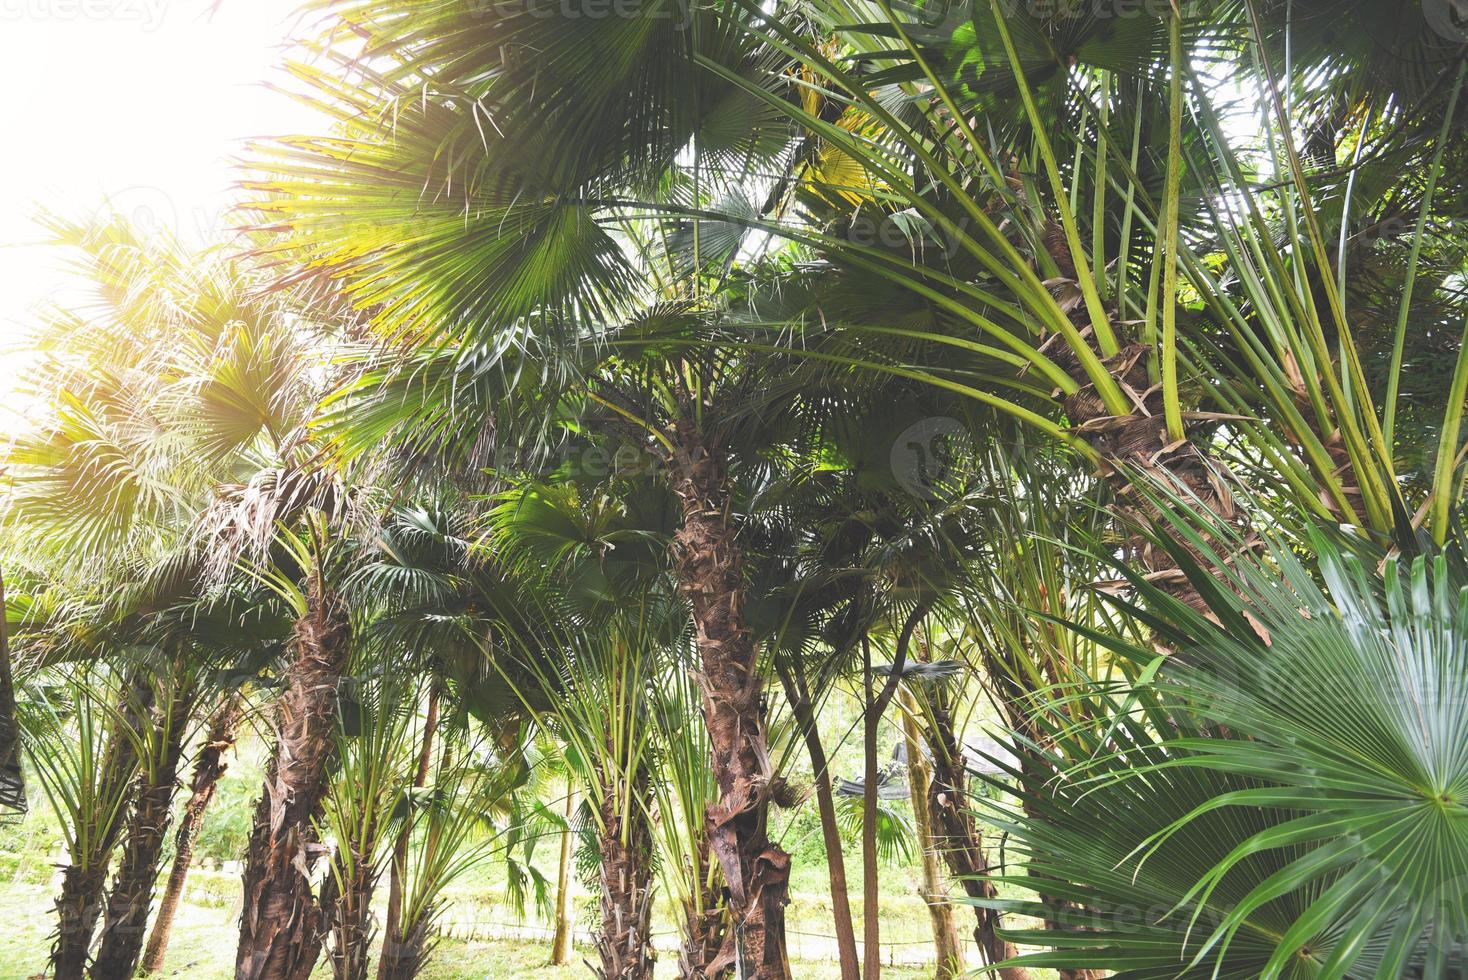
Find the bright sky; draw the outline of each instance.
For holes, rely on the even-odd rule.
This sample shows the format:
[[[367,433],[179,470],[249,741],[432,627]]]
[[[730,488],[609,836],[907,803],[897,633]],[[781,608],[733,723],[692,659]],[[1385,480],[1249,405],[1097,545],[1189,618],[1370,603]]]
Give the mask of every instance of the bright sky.
[[[144,226],[167,225],[187,240],[200,242],[225,232],[232,217],[219,213],[231,199],[234,160],[244,138],[321,129],[323,121],[307,108],[260,84],[265,79],[281,82],[282,41],[298,30],[297,0],[220,0],[212,13],[213,0],[0,0],[0,72],[7,95],[0,103],[0,399],[0,436],[24,422],[25,408],[14,396],[15,374],[25,362],[25,342],[37,303],[65,296],[67,280],[59,250],[41,245],[42,232],[31,219],[39,206],[72,217],[86,217],[109,205]]]

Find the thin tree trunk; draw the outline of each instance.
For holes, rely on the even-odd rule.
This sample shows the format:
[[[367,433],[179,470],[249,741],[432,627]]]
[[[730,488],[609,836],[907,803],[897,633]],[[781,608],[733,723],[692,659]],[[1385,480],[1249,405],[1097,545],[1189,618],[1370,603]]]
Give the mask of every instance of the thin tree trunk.
[[[815,712],[802,666],[796,661],[789,671],[779,672],[795,720],[802,733],[812,766],[818,810],[826,855],[832,902],[832,913],[842,980],[860,980],[860,967],[848,891],[841,835],[837,821],[831,775],[816,721]]]
[[[223,756],[235,743],[235,728],[242,713],[242,702],[237,694],[228,697],[211,719],[205,741],[200,749],[194,766],[190,798],[185,807],[175,838],[175,857],[152,931],[143,956],[142,971],[151,974],[161,969],[166,954],[172,927],[181,899],[204,814],[216,791],[219,779],[228,767]]]
[[[963,951],[958,937],[955,914],[941,870],[940,860],[927,803],[931,784],[930,766],[925,760],[920,731],[915,719],[916,704],[910,693],[903,691],[901,695],[904,709],[902,722],[907,755],[907,766],[915,826],[921,850],[922,883],[921,894],[930,916],[936,957],[935,980],[952,980],[962,975],[964,967]]]
[[[389,892],[384,941],[379,958],[377,976],[379,980],[388,980],[399,967],[398,963],[404,944],[400,921],[403,896],[404,877],[409,854],[412,826],[410,821],[405,821],[396,838],[389,873]],[[420,789],[425,786],[431,765],[434,739],[438,722],[439,694],[436,682],[430,687],[426,705],[422,741],[412,784],[413,788]]]
[[[574,781],[568,777],[564,813],[567,825],[561,832],[559,860],[558,865],[555,922],[550,965],[566,965],[570,963],[573,940],[573,921],[571,909],[572,868],[574,851],[574,833],[570,825],[575,813],[577,797]]]
[[[84,838],[94,843],[89,854],[71,855],[71,864],[63,870],[61,892],[55,903],[58,915],[58,929],[51,953],[51,974],[58,980],[80,980],[84,974],[92,938],[103,907],[108,863],[127,823],[125,817],[136,789],[138,758],[133,742],[120,728],[124,726],[139,727],[141,718],[151,707],[154,691],[140,670],[135,672],[126,682],[128,693],[119,707],[120,719],[112,724],[101,764],[101,775],[96,796],[100,800],[113,800],[122,795],[114,812],[88,814],[92,823]]]
[[[12,672],[8,636],[7,604],[3,571],[0,571],[0,808],[23,812],[26,808],[24,785],[20,763],[20,742],[16,719]]]
[[[767,837],[767,823],[772,774],[767,748],[756,647],[743,615],[745,588],[740,547],[731,523],[726,447],[709,441],[690,420],[677,422],[678,445],[670,461],[673,490],[679,499],[682,519],[673,541],[672,556],[679,588],[690,601],[702,666],[700,677],[719,799],[707,808],[708,838],[723,870],[729,893],[730,928],[724,949],[711,968],[721,970],[735,963],[740,976],[749,980],[786,980],[790,974],[785,942],[784,910],[788,901],[789,855]]]
[[[189,721],[194,707],[196,690],[191,680],[176,680],[175,694],[158,719],[162,743],[159,757],[139,777],[140,787],[134,804],[121,857],[108,898],[100,946],[90,971],[94,980],[125,980],[135,973],[146,936],[146,926],[159,870],[176,787],[178,766]]]
[[[861,639],[865,709],[863,713],[863,805],[861,835],[863,882],[863,980],[878,980],[881,970],[878,869],[877,864],[876,833],[878,774],[877,739],[880,713],[875,710],[876,698],[874,693],[870,641],[865,635]]]
[[[864,954],[864,977],[868,980],[877,980],[881,971],[880,947],[879,894],[876,839],[878,799],[878,765],[877,746],[880,722],[885,711],[898,690],[904,670],[908,650],[915,628],[928,612],[929,602],[918,603],[903,623],[894,650],[894,657],[882,689],[874,694],[870,642],[865,634],[861,638],[866,705],[864,720],[864,757],[865,761],[862,836],[864,883],[863,896]]]
[[[288,685],[278,704],[275,752],[270,760],[247,851],[239,946],[236,959],[236,980],[306,980],[320,954],[323,938],[323,909],[313,896],[308,875],[322,850],[312,826],[327,788],[337,708],[337,688],[346,665],[350,644],[347,612],[339,597],[325,590],[315,569],[308,584],[307,615],[296,622],[292,637]]]
[[[648,770],[639,767],[635,776],[636,785],[627,787],[627,793],[617,793],[612,786],[604,787],[601,797],[600,929],[595,941],[601,967],[595,971],[600,980],[652,980],[654,964],[651,931],[653,868],[653,844],[651,828],[638,800],[647,798]],[[610,780],[621,780],[621,773],[610,775]]]
[[[931,832],[951,877],[958,880],[969,898],[989,900],[998,896],[995,886],[981,877],[991,872],[981,834],[967,794],[968,778],[952,715],[952,695],[941,683],[924,690],[933,721],[922,733],[927,741],[933,774],[928,789],[928,815]],[[1015,947],[997,935],[998,913],[974,904],[975,926],[973,935],[984,962],[990,965],[1016,956]],[[1002,980],[1032,980],[1032,974],[1023,967],[1008,967],[998,971]],[[918,643],[917,658],[924,661],[930,659],[924,643]]]

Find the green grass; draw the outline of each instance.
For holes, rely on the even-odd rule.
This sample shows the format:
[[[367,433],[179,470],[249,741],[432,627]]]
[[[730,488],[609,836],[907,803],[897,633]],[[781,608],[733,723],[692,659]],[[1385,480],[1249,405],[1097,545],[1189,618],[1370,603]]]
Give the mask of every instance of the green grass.
[[[228,876],[195,870],[178,915],[163,976],[196,980],[228,980],[232,977],[238,908],[237,898],[221,902],[221,893],[229,890]],[[578,945],[572,965],[557,967],[548,966],[548,943],[541,941],[485,938],[469,940],[443,939],[423,977],[427,980],[459,980],[464,977],[491,980],[528,976],[556,980],[590,976],[581,958],[595,956],[589,947]],[[46,964],[54,918],[52,911],[52,889],[45,884],[11,882],[0,886],[0,955],[0,980],[21,980],[41,973]],[[833,955],[827,960],[797,962],[795,972],[803,980],[833,980],[839,975]],[[910,980],[929,975],[926,970],[893,968],[883,973],[894,980]],[[659,974],[670,975],[676,952],[670,940],[664,940],[663,956],[668,965]],[[331,975],[323,963],[315,973],[322,978]],[[791,924],[806,922],[804,915]],[[820,931],[830,932],[828,923]]]

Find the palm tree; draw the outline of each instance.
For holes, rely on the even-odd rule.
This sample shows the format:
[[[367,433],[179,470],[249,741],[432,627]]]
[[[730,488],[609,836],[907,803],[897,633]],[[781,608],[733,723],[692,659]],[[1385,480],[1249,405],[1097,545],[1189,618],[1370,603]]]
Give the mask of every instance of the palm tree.
[[[1242,21],[1197,8],[1189,18],[1135,19],[1133,47],[1112,44],[1115,9],[1051,16],[987,5],[937,25],[881,4],[832,6],[823,17],[856,51],[850,60],[835,59],[781,21],[766,20],[760,34],[798,54],[821,88],[817,108],[767,96],[849,166],[828,176],[814,167],[799,199],[807,213],[785,223],[790,235],[850,274],[880,275],[935,325],[896,329],[895,337],[934,345],[924,359],[892,353],[894,328],[864,315],[843,334],[860,349],[830,355],[958,388],[1040,430],[1062,410],[1072,431],[1049,431],[1097,461],[1115,490],[1122,515],[1145,521],[1153,505],[1132,489],[1133,473],[1163,474],[1227,522],[1243,519],[1230,502],[1211,433],[1222,423],[1247,436],[1243,465],[1279,475],[1302,510],[1386,532],[1405,515],[1385,426],[1395,409],[1401,358],[1386,374],[1386,394],[1364,374],[1356,327],[1345,318],[1344,264],[1330,265],[1317,198],[1329,187],[1302,162],[1282,118],[1289,111],[1267,52],[1258,56],[1259,105],[1281,183],[1256,190],[1248,182],[1252,162],[1230,140],[1207,96],[1190,75],[1188,45],[1205,58],[1211,45],[1244,47],[1283,32],[1290,5],[1248,5]],[[1445,136],[1451,126],[1461,49],[1422,68],[1443,95],[1425,101]],[[1157,578],[1190,589],[1171,559],[1135,535],[1130,545]],[[894,113],[883,93],[913,92],[929,112]],[[1453,492],[1434,476],[1413,490],[1445,506]],[[1341,139],[1390,137],[1356,115]],[[1275,206],[1287,219],[1283,244],[1263,235]],[[872,244],[858,219],[900,232]],[[1179,308],[1179,284],[1200,298],[1197,312]],[[968,357],[960,371],[942,364],[936,352]],[[993,57],[964,59],[969,37]],[[1408,318],[1411,289],[1389,298]],[[1201,259],[1212,252],[1225,257],[1221,275]],[[1403,33],[1424,36],[1427,25],[1409,20]],[[1200,122],[1185,132],[1179,118],[1191,111]],[[1012,115],[1019,138],[1005,137]]]
[[[370,548],[345,582],[348,596],[364,616],[362,640],[372,650],[389,651],[398,670],[423,677],[428,690],[412,778],[395,799],[392,820],[396,828],[387,865],[389,897],[378,975],[385,980],[409,980],[423,968],[432,951],[432,925],[444,907],[444,888],[495,851],[509,859],[511,891],[533,865],[509,857],[532,849],[544,820],[536,801],[525,726],[530,720],[501,671],[515,678],[513,635],[532,631],[532,622],[503,612],[515,609],[522,595],[475,543],[486,505],[443,481],[421,503],[402,503],[387,513],[373,535]],[[503,826],[490,826],[489,817],[504,820]]]
[[[142,953],[149,911],[171,817],[178,763],[198,719],[198,706],[211,703],[218,694],[218,671],[275,645],[275,622],[258,596],[245,596],[245,606],[190,599],[148,614],[83,597],[62,599],[63,587],[54,583],[28,597],[21,644],[33,685],[42,692],[55,683],[62,692],[90,682],[98,688],[84,697],[74,692],[41,714],[52,723],[27,741],[30,755],[46,774],[47,792],[72,837],[72,860],[57,907],[63,919],[53,957],[57,969],[82,975],[98,918],[103,926],[89,973],[99,977],[133,972]],[[110,889],[104,889],[108,864],[117,845],[122,846]],[[168,598],[155,590],[147,598],[160,603]],[[54,697],[43,693],[42,707]]]
[[[144,737],[138,755],[137,786],[120,855],[102,921],[101,940],[89,972],[95,979],[135,974],[143,946],[152,899],[171,816],[178,765],[194,719],[199,694],[196,672],[181,661],[181,667],[164,671],[159,679],[160,689],[149,710],[151,717],[139,731]]]
[[[697,70],[695,52],[738,67],[766,57],[710,13],[656,0],[638,17],[591,21],[498,9],[490,13],[423,9],[404,19],[361,7],[336,9],[341,24],[364,31],[393,64],[344,89],[313,69],[300,69],[329,112],[338,98],[375,114],[434,77],[432,96],[416,102],[393,140],[372,124],[353,125],[327,141],[288,141],[271,148],[269,188],[285,192],[264,206],[271,227],[323,231],[315,262],[333,268],[387,336],[416,343],[451,341],[449,364],[479,363],[463,384],[494,382],[544,413],[558,406],[532,383],[539,379],[557,391],[582,377],[580,355],[624,312],[649,333],[690,330],[699,320],[702,288],[680,289],[660,258],[651,291],[584,197],[667,180],[697,199],[706,195],[699,169],[679,166],[679,151],[696,132],[708,131],[706,152],[724,157],[764,157],[764,145],[749,135],[773,117],[729,85]],[[743,950],[721,950],[719,971],[739,955],[758,976],[788,976],[781,936],[788,860],[765,835],[768,790],[754,646],[742,620],[742,569],[730,508],[730,427],[704,400],[725,385],[708,386],[734,362],[716,357],[684,365],[664,347],[660,371],[642,370],[634,397],[654,396],[655,449],[665,462],[685,519],[673,545],[678,578],[693,607],[709,696],[708,723],[722,798],[709,812],[710,831],[732,841],[718,848]],[[445,140],[460,145],[478,197],[497,217],[461,236],[457,206],[419,208],[420,177],[435,174]],[[682,234],[696,276],[713,278],[734,253],[698,228]],[[643,407],[600,390],[584,397],[636,430],[630,444],[644,447]],[[460,111],[470,90],[493,119],[489,131],[512,134],[507,141],[480,141],[478,125]],[[418,295],[391,295],[403,281],[390,268],[410,269],[413,281],[436,284]],[[447,422],[442,401],[414,433],[436,435]],[[471,446],[488,430],[488,413],[467,420]],[[364,241],[390,229],[393,257]],[[462,44],[473,52],[433,67],[437,58]],[[708,100],[701,109],[679,100],[693,90]],[[527,193],[544,203],[528,211],[517,207]],[[383,182],[386,172],[405,177],[396,189]],[[395,438],[417,442],[398,425]],[[443,380],[443,370],[415,376]],[[646,256],[658,245],[632,246]],[[461,187],[457,173],[443,187]]]
[[[256,633],[241,626],[269,619],[261,606],[228,620],[203,571],[188,531],[225,477],[243,464],[261,420],[260,405],[282,391],[260,383],[261,349],[245,342],[252,330],[268,332],[278,299],[242,300],[243,273],[214,255],[193,253],[166,239],[142,240],[121,221],[82,226],[57,219],[50,226],[79,260],[97,302],[49,314],[42,332],[51,356],[29,378],[47,411],[36,428],[10,446],[6,522],[38,568],[38,577],[58,595],[73,595],[89,621],[81,634],[62,622],[37,657],[123,657],[118,666],[135,690],[111,710],[123,711],[107,753],[125,808],[88,839],[83,871],[69,879],[59,958],[77,976],[84,965],[92,925],[105,903],[107,912],[94,970],[100,974],[131,973],[141,953],[147,916],[171,808],[177,766],[200,693],[200,671]],[[126,828],[122,862],[106,903],[100,891],[112,845]],[[149,666],[129,666],[125,651],[132,646],[155,650],[164,669],[153,679]]]
[[[324,928],[330,932],[329,960],[335,980],[367,980],[374,921],[370,904],[382,871],[386,870],[395,814],[407,788],[418,690],[418,679],[392,670],[392,661],[377,651],[365,651],[360,643],[350,684],[342,689],[337,719],[335,769],[319,825],[333,844],[321,901]]]
[[[550,442],[558,431],[590,431],[600,440],[561,441],[561,448],[599,449],[608,443],[652,467],[671,484],[677,515],[666,541],[672,557],[672,575],[691,603],[704,664],[701,676],[712,692],[706,715],[725,807],[732,792],[739,799],[735,812],[709,811],[710,833],[718,825],[735,834],[740,847],[721,851],[725,877],[758,875],[766,881],[760,888],[730,893],[762,895],[763,906],[739,911],[750,944],[761,934],[753,920],[779,922],[786,868],[765,834],[769,773],[763,773],[757,645],[739,610],[748,602],[733,507],[742,465],[764,466],[752,449],[778,432],[781,412],[772,420],[748,410],[752,398],[779,403],[768,382],[766,358],[741,358],[735,350],[688,357],[688,336],[713,330],[695,302],[651,305],[625,324],[596,336],[568,360],[557,360],[545,349],[506,352],[443,346],[392,370],[367,369],[334,400],[323,428],[349,456],[366,452],[387,437],[407,445],[399,460],[421,475],[443,465],[455,471],[481,457],[489,428],[500,446],[526,430],[533,445]],[[727,944],[704,969],[727,970],[734,952]],[[771,945],[770,962],[783,971],[783,953]],[[518,461],[503,450],[499,470],[510,470]]]
[[[301,905],[309,889],[293,863],[309,835],[331,753],[336,681],[345,662],[347,625],[333,573],[352,548],[334,538],[355,499],[338,479],[314,466],[302,427],[319,392],[314,368],[325,337],[345,322],[329,291],[262,291],[259,271],[213,252],[193,253],[168,240],[142,241],[120,221],[92,228],[55,220],[57,234],[79,251],[101,300],[101,313],[86,318],[58,312],[47,327],[66,354],[45,367],[40,382],[54,397],[55,419],[12,449],[9,519],[52,554],[62,554],[85,575],[97,567],[129,567],[121,593],[142,607],[149,589],[207,595],[239,577],[276,592],[296,616],[288,656],[282,740],[292,764],[273,767],[252,843],[241,964],[270,971],[300,952],[314,962],[306,918],[280,911]],[[107,951],[107,968],[136,963],[144,936],[141,922]],[[130,915],[146,915],[135,899],[150,892],[155,875],[136,863],[139,880],[128,886]],[[162,831],[145,847],[156,864]],[[156,773],[172,791],[173,778],[166,764]]]
[[[864,694],[862,799],[863,892],[869,907],[877,901],[878,725],[902,688],[924,710],[904,713],[933,762],[921,823],[930,829],[919,842],[943,858],[953,878],[976,898],[992,891],[981,877],[989,868],[982,838],[968,803],[966,762],[959,750],[964,724],[956,715],[955,676],[964,674],[961,661],[935,662],[935,648],[961,627],[966,615],[960,601],[991,533],[987,510],[996,485],[1009,478],[1007,461],[975,468],[973,447],[979,431],[1000,450],[1002,428],[980,415],[961,424],[964,406],[911,385],[888,384],[846,404],[810,437],[809,459],[791,469],[790,487],[775,495],[788,508],[771,521],[775,558],[802,570],[779,575],[797,600],[788,615],[798,621],[821,609],[825,627],[793,626],[781,648],[788,698],[798,718],[808,713],[806,669],[860,676]],[[1008,959],[1013,949],[996,934],[997,918],[989,909],[976,908],[975,940],[987,963]],[[914,471],[904,465],[913,434],[923,434],[924,469]],[[800,648],[815,633],[831,651],[827,654]],[[866,949],[877,948],[877,924],[867,917]],[[952,931],[941,908],[935,921],[944,940]],[[824,756],[811,749],[819,785]],[[874,662],[880,652],[892,655],[890,664]],[[793,537],[798,543],[792,553],[780,546]]]
[[[412,822],[404,819],[394,841],[389,867],[389,892],[385,918],[387,930],[383,943],[384,950],[396,950],[404,945],[405,936],[402,928],[404,887],[403,881],[412,840]],[[412,779],[408,792],[423,790],[427,784],[433,762],[440,704],[439,686],[435,681],[429,684],[418,741],[419,748]],[[385,952],[379,956],[377,980],[387,980],[392,974],[394,957]]]
[[[1044,742],[1029,743],[1044,767],[1032,773],[1014,772],[1018,807],[998,806],[996,815],[1039,878],[1023,886],[1078,902],[1061,931],[1016,933],[1016,939],[1051,948],[1020,959],[1034,966],[1087,966],[1123,977],[1156,975],[1280,977],[1303,971],[1321,975],[1446,976],[1462,968],[1468,926],[1462,907],[1462,742],[1436,735],[1458,724],[1460,693],[1462,561],[1456,551],[1419,553],[1410,538],[1394,557],[1348,536],[1329,535],[1306,525],[1303,539],[1269,538],[1267,555],[1240,564],[1231,583],[1220,583],[1194,564],[1191,572],[1209,600],[1206,615],[1184,605],[1131,570],[1124,570],[1143,605],[1117,599],[1117,610],[1144,622],[1180,653],[1158,670],[1154,651],[1107,632],[1075,627],[1110,650],[1126,674],[1122,684],[1089,684],[1079,693],[1092,708],[1084,722],[1043,722]],[[1039,903],[1005,901],[994,905],[1034,914]],[[1200,518],[1170,515],[1179,534]]]
[[[234,745],[243,707],[239,693],[233,692],[225,695],[206,723],[202,742],[198,747],[190,783],[190,795],[185,804],[174,839],[174,858],[141,962],[142,973],[155,973],[162,969],[172,931],[204,815],[216,792],[219,781],[227,768],[226,754]]]
[[[387,336],[423,347],[358,431],[366,444],[391,434],[430,459],[448,442],[480,452],[504,437],[505,402],[563,419],[565,391],[601,406],[629,444],[663,457],[684,516],[674,551],[677,575],[695,610],[712,703],[732,708],[709,722],[722,797],[709,822],[734,834],[724,860],[734,913],[756,971],[787,973],[778,938],[784,859],[765,859],[762,739],[739,527],[738,471],[751,457],[727,451],[727,370],[773,352],[828,366],[833,377],[870,373],[928,383],[1001,411],[1091,461],[1110,486],[1133,559],[1191,603],[1203,600],[1173,552],[1138,531],[1157,510],[1143,477],[1162,478],[1234,528],[1249,523],[1230,493],[1224,462],[1281,480],[1301,511],[1383,532],[1422,511],[1440,535],[1459,472],[1460,398],[1442,414],[1431,477],[1405,484],[1398,477],[1392,424],[1402,367],[1388,369],[1386,407],[1345,314],[1344,257],[1332,265],[1316,201],[1329,184],[1301,161],[1271,58],[1279,5],[1174,8],[1168,17],[1127,23],[1133,44],[1114,44],[1114,16],[1044,17],[992,3],[936,26],[889,4],[829,3],[793,14],[741,2],[670,29],[657,3],[610,24],[505,9],[480,18],[426,3],[339,6],[343,26],[368,53],[345,84],[320,70],[300,70],[344,128],[330,139],[287,141],[266,151],[266,212],[288,248],[337,273]],[[1280,186],[1253,187],[1254,158],[1236,151],[1188,60],[1210,48],[1255,52]],[[723,337],[716,290],[743,291],[745,270],[809,301],[746,317],[737,336]],[[690,257],[691,277],[661,276],[665,265],[646,261],[649,244]],[[1447,136],[1458,85],[1450,77],[1431,104]],[[647,330],[649,298],[689,304]],[[1397,131],[1369,114],[1350,131],[1374,139]],[[775,237],[761,264],[740,229]],[[402,393],[426,408],[403,425]],[[1449,392],[1467,373],[1460,344]],[[466,394],[498,409],[464,412]],[[1270,238],[1278,213],[1290,234]],[[634,269],[656,285],[638,289]]]
[[[56,904],[59,925],[51,953],[51,969],[57,976],[84,977],[88,952],[103,904],[106,873],[114,849],[123,835],[140,760],[139,746],[145,743],[146,723],[141,720],[150,706],[141,701],[154,691],[149,680],[137,681],[140,671],[136,665],[123,674],[103,666],[83,665],[42,697],[36,706],[37,724],[28,734],[28,752],[49,804],[60,820],[68,855]]]
[[[609,495],[583,492],[574,483],[548,486],[529,485],[506,493],[491,516],[491,547],[536,593],[558,597],[538,600],[536,629],[508,637],[508,650],[520,682],[505,674],[527,710],[564,745],[565,762],[582,787],[597,852],[601,926],[596,937],[600,976],[609,980],[643,980],[652,976],[655,954],[651,941],[658,822],[693,818],[692,836],[664,835],[664,842],[689,843],[685,857],[697,857],[702,849],[701,813],[659,812],[658,773],[659,725],[649,703],[669,708],[677,703],[654,693],[666,648],[676,648],[683,610],[658,589],[661,567],[646,544],[637,548],[640,531]],[[701,920],[685,915],[684,928],[694,930],[684,954],[706,953]],[[705,899],[700,875],[691,898]],[[609,554],[620,540],[629,546]],[[693,767],[694,779],[705,770]]]
[[[319,508],[305,508],[293,515],[276,505],[283,501],[311,500],[332,505],[341,486],[333,480],[304,479],[309,497],[296,497],[302,488],[289,482],[301,475],[269,473],[272,483],[246,488],[236,499],[240,504],[213,533],[222,536],[242,527],[275,528],[294,517],[299,529],[281,529],[271,536],[285,555],[280,567],[257,571],[291,607],[295,621],[286,647],[285,688],[276,701],[275,741],[246,852],[243,913],[235,970],[240,977],[308,977],[320,953],[327,913],[307,874],[318,856],[315,824],[329,788],[329,772],[335,761],[338,691],[352,651],[351,625],[339,585],[351,558],[352,541],[336,536],[341,526]],[[269,509],[262,523],[254,505]],[[273,483],[278,474],[285,487]]]
[[[698,658],[687,635],[664,651],[666,662],[651,688],[651,714],[655,729],[655,757],[660,765],[650,792],[660,818],[653,827],[659,850],[659,865],[664,889],[677,904],[681,944],[678,956],[678,969],[681,976],[712,978],[720,975],[709,971],[726,941],[728,919],[722,892],[722,873],[707,828],[707,808],[718,799],[718,786],[709,765],[710,749],[707,732],[699,722],[702,694],[692,674]]]
[[[99,945],[91,967],[93,977],[135,974],[143,953],[154,889],[159,875],[183,753],[209,706],[238,698],[238,666],[279,647],[281,620],[260,596],[235,592],[199,599],[190,596],[147,615],[138,637],[154,655],[151,668],[157,690],[138,736],[138,775],[122,850],[107,899]],[[197,812],[184,811],[195,827],[180,826],[189,846],[209,795],[189,801]],[[153,599],[161,604],[164,596],[154,594]]]

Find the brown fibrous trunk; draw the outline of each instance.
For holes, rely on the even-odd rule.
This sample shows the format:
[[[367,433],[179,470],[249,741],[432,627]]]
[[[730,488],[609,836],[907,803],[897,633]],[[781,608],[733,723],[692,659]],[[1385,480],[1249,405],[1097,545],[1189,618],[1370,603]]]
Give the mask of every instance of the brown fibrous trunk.
[[[334,875],[324,889],[320,903],[324,921],[332,939],[328,957],[335,980],[366,980],[370,962],[369,951],[375,924],[370,911],[371,899],[378,877],[373,855],[354,850],[348,854],[339,852],[333,861],[340,869],[345,868],[345,881],[339,883]]]
[[[276,744],[256,811],[246,857],[244,900],[236,962],[236,980],[306,980],[319,956],[324,936],[323,908],[313,895],[309,875],[322,851],[313,827],[328,785],[328,772],[334,752],[338,689],[350,647],[347,613],[339,598],[326,590],[314,574],[308,586],[308,614],[296,623],[291,640],[287,689],[278,702]]]
[[[600,964],[595,974],[602,980],[652,980],[655,960],[651,940],[651,921],[653,890],[653,845],[651,827],[636,798],[627,801],[624,794],[609,789],[602,793],[600,851],[600,928],[594,940]],[[629,790],[645,799],[647,772],[641,769],[637,777],[640,785]]]
[[[730,967],[714,967],[724,946],[727,929],[727,918],[722,903],[722,892],[716,880],[711,882],[707,874],[713,858],[710,844],[706,836],[701,835],[697,845],[699,849],[698,867],[704,869],[705,877],[700,886],[699,905],[689,902],[683,912],[682,940],[679,953],[679,976],[685,980],[719,980],[729,975]]]
[[[193,770],[190,798],[185,806],[175,838],[175,856],[152,931],[143,956],[142,969],[144,973],[155,973],[162,968],[177,911],[180,904],[204,814],[215,794],[219,780],[227,768],[224,755],[235,743],[235,729],[242,711],[242,703],[237,695],[231,695],[211,719],[205,742],[200,748]]]
[[[84,974],[92,938],[103,908],[108,861],[125,828],[130,799],[113,813],[89,815],[97,821],[86,836],[94,845],[90,854],[71,856],[72,863],[63,870],[61,891],[55,903],[58,916],[58,927],[50,958],[52,975],[59,980],[79,980]],[[113,798],[123,780],[135,792],[138,757],[132,741],[115,725],[108,738],[101,766],[102,777],[97,797],[104,800]],[[129,682],[130,695],[121,706],[122,719],[117,725],[139,726],[142,715],[151,708],[154,693],[151,683],[135,679]]]
[[[154,886],[157,879],[176,786],[178,765],[193,704],[193,686],[183,684],[157,722],[163,727],[161,756],[152,772],[139,775],[139,788],[129,821],[125,843],[107,903],[100,946],[90,972],[94,980],[132,977],[135,972],[143,948]]]
[[[58,929],[51,955],[51,973],[59,980],[80,980],[84,975],[90,943],[100,913],[106,877],[106,864],[88,869],[72,865],[63,869],[60,895],[55,902],[58,918]]]
[[[915,827],[921,851],[922,884],[920,894],[929,913],[933,935],[936,961],[935,980],[953,980],[963,974],[964,960],[957,932],[955,912],[942,876],[938,843],[935,839],[928,803],[931,784],[931,766],[925,758],[919,728],[914,717],[916,706],[910,694],[904,692],[902,724],[907,755],[907,767]]]
[[[708,839],[725,875],[731,926],[721,955],[710,967],[720,970],[736,963],[740,975],[751,980],[785,980],[790,974],[785,942],[784,910],[788,900],[789,856],[767,837],[767,821],[772,779],[761,700],[756,647],[743,615],[744,585],[740,547],[731,523],[726,448],[708,439],[686,418],[676,425],[679,443],[671,461],[671,481],[683,516],[672,547],[676,578],[691,606],[702,667],[700,681],[719,799],[707,808]]]
[[[931,830],[951,877],[957,879],[970,898],[988,901],[998,897],[994,884],[986,878],[991,872],[982,837],[968,795],[968,776],[953,722],[948,693],[936,688],[931,694],[931,706],[934,722],[926,730],[933,770],[928,792],[928,807]],[[998,912],[974,904],[975,926],[973,937],[987,964],[999,963],[1016,955],[1015,947],[998,935]],[[1032,974],[1024,967],[1007,967],[998,971],[1003,980],[1031,980]]]
[[[1228,470],[1192,438],[1192,428],[1217,422],[1217,416],[1196,412],[1184,412],[1185,438],[1173,440],[1167,430],[1162,385],[1154,384],[1149,369],[1154,347],[1148,343],[1122,343],[1117,353],[1101,359],[1102,366],[1121,389],[1132,409],[1116,416],[1106,406],[1072,348],[1055,350],[1052,358],[1080,387],[1063,399],[1063,407],[1075,430],[1095,451],[1100,461],[1100,473],[1115,494],[1114,510],[1127,536],[1128,557],[1161,589],[1206,614],[1206,605],[1170,552],[1147,536],[1159,515],[1158,508],[1137,485],[1138,476],[1150,477],[1220,524],[1238,531],[1244,547],[1253,547],[1258,539],[1250,533],[1247,516],[1237,507],[1228,488]],[[1075,291],[1075,265],[1058,225],[1049,223],[1043,243],[1061,272],[1072,280],[1056,288]],[[1084,335],[1091,331],[1084,305],[1073,299],[1070,317]],[[1234,547],[1203,528],[1204,541],[1221,552],[1220,559],[1229,561]],[[1177,535],[1171,541],[1189,551],[1205,568],[1217,562]]]

